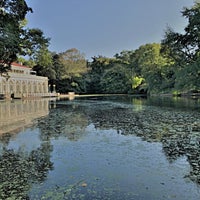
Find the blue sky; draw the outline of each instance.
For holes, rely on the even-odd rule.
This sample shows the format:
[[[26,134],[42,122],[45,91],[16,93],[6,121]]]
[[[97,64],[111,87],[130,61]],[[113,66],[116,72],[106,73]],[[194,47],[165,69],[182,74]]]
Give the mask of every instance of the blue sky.
[[[164,31],[169,24],[176,32],[182,32],[187,23],[186,19],[181,16],[181,11],[183,7],[192,7],[194,0],[56,0],[26,0],[28,6],[32,7],[34,12],[27,15],[28,23],[28,27],[33,28],[39,28],[44,32],[45,36],[51,38],[51,43],[49,49],[58,53],[65,51],[71,48],[77,48],[80,52],[85,53],[87,59],[90,59],[91,57],[100,55],[108,57],[112,57],[117,53],[119,53],[124,50],[134,50],[144,44],[156,42],[160,42],[164,35]]]

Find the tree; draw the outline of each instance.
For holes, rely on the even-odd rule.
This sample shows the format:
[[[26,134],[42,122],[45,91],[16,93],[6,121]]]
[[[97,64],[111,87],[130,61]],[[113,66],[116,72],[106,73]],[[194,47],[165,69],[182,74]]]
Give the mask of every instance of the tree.
[[[116,59],[117,58],[109,58],[101,56],[97,56],[99,57],[92,57],[93,60],[90,62],[88,64],[89,71],[87,77],[87,92],[90,93],[103,93],[104,88],[103,90],[101,83],[101,80],[106,70],[107,70],[113,67],[113,63],[115,63]]]
[[[143,78],[136,76],[134,77],[133,78],[132,83],[132,87],[133,89],[137,89],[142,83],[144,79],[145,78]]]
[[[170,54],[176,61],[176,62],[180,64],[180,66],[184,66],[189,63],[196,61],[197,57],[197,53],[199,52],[200,44],[200,33],[199,35],[200,29],[200,3],[196,2],[193,7],[189,8],[184,8],[182,12],[182,16],[188,19],[188,25],[186,26],[184,30],[185,31],[183,34],[174,32],[169,26],[165,32],[165,35],[163,41],[162,39],[163,50],[167,50]]]
[[[131,64],[133,55],[134,55],[134,51],[130,51],[124,50],[123,51],[118,54],[118,53],[113,57],[118,58],[116,59],[124,64],[128,64],[127,65]]]
[[[25,0],[2,0],[0,3],[0,56],[1,60],[0,67],[0,75],[6,74],[9,70],[12,62],[17,60],[17,57],[20,55],[24,56],[27,55],[32,56],[41,46],[45,45],[48,46],[49,42],[49,38],[45,38],[42,31],[38,29],[24,29],[26,22],[25,17],[28,12],[32,12],[32,8],[28,7]]]
[[[48,50],[46,46],[44,45],[37,51],[35,57],[35,61],[36,65],[32,68],[37,72],[37,75],[41,76],[45,76],[49,78],[49,82],[52,83],[53,83],[56,78],[56,73],[53,67],[53,62],[52,53]]]
[[[62,63],[59,57],[59,54],[53,53],[52,57],[53,65],[54,70],[56,74],[56,80],[58,81],[62,80],[62,77],[65,72],[64,64]]]
[[[59,55],[60,54],[52,53],[52,65],[54,66],[52,66],[55,73],[55,78],[52,83],[56,85],[56,91],[60,93],[66,93],[66,86],[64,82],[65,82],[62,78],[65,72],[65,69],[63,64],[60,59]]]
[[[66,50],[65,52],[59,54],[60,60],[63,65],[64,65],[65,73],[63,74],[63,78],[71,78],[79,76],[87,71],[86,60],[84,54],[80,52],[80,51],[75,48],[71,48],[73,49]]]
[[[138,77],[140,78],[141,88],[144,90],[148,90],[148,93],[157,92],[167,87],[167,81],[163,82],[169,75],[169,69],[173,63],[172,59],[171,59],[165,54],[161,54],[161,45],[157,43],[151,43],[153,44],[148,44],[140,46],[135,52],[134,55],[134,60],[133,65],[136,66],[134,71],[135,73],[133,80],[133,86],[135,83],[135,78]]]
[[[60,79],[62,79],[62,92],[74,91],[75,92],[81,92],[80,89],[81,88],[80,84],[80,80],[83,75],[88,71],[87,67],[87,63],[84,54],[75,48],[71,48],[73,49],[66,50],[65,52],[58,54],[59,58],[59,62],[62,66],[62,75],[60,72]]]
[[[188,23],[184,30],[185,31],[183,34],[174,32],[170,27],[166,30],[164,39],[162,41],[162,51],[168,54],[174,59],[176,68],[174,71],[175,73],[175,89],[178,89],[179,91],[200,90],[199,79],[200,74],[199,70],[200,40],[200,4],[196,1],[194,5],[190,8],[184,8],[182,12],[182,16],[188,19]]]
[[[177,71],[176,74],[175,89],[179,90],[177,91],[188,92],[199,92],[200,90],[200,66],[200,61],[192,64],[190,64],[190,66],[184,68]]]
[[[22,64],[31,68],[33,68],[36,64],[34,60],[32,59],[30,59],[28,60],[23,57],[18,57],[17,62],[22,63]]]
[[[50,38],[46,38],[44,35],[43,31],[37,28],[32,28],[34,29],[28,29],[24,30],[24,35],[22,37],[22,43],[20,45],[22,49],[22,55],[27,55],[32,59],[34,60],[40,50],[40,49],[44,48],[48,48],[50,40]]]
[[[21,53],[21,49],[20,44],[22,43],[21,41],[21,37],[24,32],[20,25],[25,18],[25,16],[29,11],[33,11],[29,8],[24,0],[2,0],[0,3],[0,56],[1,60],[0,67],[0,74],[2,75],[7,72],[10,68],[10,64],[17,59],[17,53]]]
[[[131,90],[131,86],[129,83],[129,74],[127,73],[127,69],[121,64],[114,64],[114,66],[109,69],[105,70],[105,71],[102,76],[100,81],[101,91],[104,93],[113,93],[123,94],[127,93]]]

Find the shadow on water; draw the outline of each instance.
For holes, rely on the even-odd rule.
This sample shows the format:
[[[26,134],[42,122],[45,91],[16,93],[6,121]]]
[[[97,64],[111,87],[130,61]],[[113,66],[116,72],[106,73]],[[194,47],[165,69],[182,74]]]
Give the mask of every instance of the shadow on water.
[[[1,111],[0,136],[0,199],[85,199],[182,199],[173,194],[167,195],[167,191],[171,189],[171,180],[166,179],[166,183],[159,180],[165,175],[150,177],[153,171],[148,174],[147,170],[154,169],[152,165],[160,165],[156,162],[165,162],[164,157],[170,165],[177,162],[183,157],[190,167],[184,170],[183,179],[187,180],[185,184],[190,180],[199,186],[200,182],[200,103],[198,99],[162,98],[153,98],[149,99],[129,96],[111,96],[109,97],[91,97],[77,98],[72,101],[65,100],[55,101],[44,100],[0,104]],[[158,181],[160,185],[155,188],[149,184],[153,180]],[[163,166],[162,174],[172,173],[168,168]],[[194,199],[198,193],[194,192],[193,196],[186,194],[186,198]],[[151,194],[150,187],[159,193]],[[177,187],[181,187],[177,177]],[[195,190],[195,185],[188,188]],[[148,156],[154,156],[151,161]],[[150,165],[143,169],[143,165]],[[166,191],[162,190],[165,184]],[[162,150],[159,154],[157,148]],[[29,137],[32,142],[27,142]],[[6,110],[10,110],[5,116]],[[129,169],[133,170],[130,175]],[[148,180],[146,183],[141,181]]]

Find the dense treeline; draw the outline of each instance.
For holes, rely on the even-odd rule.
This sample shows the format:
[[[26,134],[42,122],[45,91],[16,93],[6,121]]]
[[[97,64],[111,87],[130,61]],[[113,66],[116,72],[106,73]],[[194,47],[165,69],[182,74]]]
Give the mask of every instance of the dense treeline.
[[[181,15],[189,21],[182,34],[175,32],[169,27],[168,27],[160,44],[156,43],[142,45],[138,49],[130,51],[126,50],[116,54],[111,59],[103,56],[94,56],[90,62],[86,60],[84,54],[75,48],[69,49],[64,52],[58,53],[48,51],[49,39],[44,37],[42,31],[38,29],[26,29],[24,25],[25,16],[27,12],[32,11],[26,4],[24,0],[17,1],[15,0],[5,0],[0,3],[0,55],[1,59],[9,63],[17,58],[21,62],[32,67],[36,71],[38,75],[47,76],[51,85],[55,84],[57,92],[64,93],[71,91],[82,94],[87,93],[138,93],[143,94],[172,93],[177,94],[181,93],[196,92],[200,92],[200,7],[200,3],[196,2],[191,8],[184,8]],[[18,57],[21,55],[29,55],[30,59],[28,61]],[[8,70],[0,66],[2,76]],[[18,40],[13,40],[13,37],[18,38]],[[16,21],[16,16],[19,16]],[[10,11],[15,10],[15,12]]]

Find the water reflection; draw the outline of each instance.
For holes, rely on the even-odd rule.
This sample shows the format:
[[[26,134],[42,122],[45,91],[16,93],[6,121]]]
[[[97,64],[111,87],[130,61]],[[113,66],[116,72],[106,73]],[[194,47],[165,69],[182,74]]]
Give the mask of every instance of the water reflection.
[[[36,122],[32,128],[33,134],[39,138],[38,146],[29,150],[23,146],[16,148],[16,144],[11,144],[11,140],[17,143],[15,138],[7,137],[7,134],[12,132],[19,133],[16,137],[22,134],[27,135],[25,128],[19,130],[20,124],[15,126],[4,125],[8,122],[2,117],[6,109],[1,105],[1,117],[3,126],[1,126],[4,131],[0,139],[0,144],[3,144],[0,150],[0,199],[12,198],[15,199],[29,199],[31,195],[40,199],[43,194],[44,199],[50,199],[48,191],[44,194],[45,190],[50,188],[51,195],[57,197],[61,196],[73,198],[77,197],[73,190],[82,195],[87,191],[87,195],[98,195],[99,199],[103,199],[101,195],[102,191],[112,199],[114,191],[119,194],[121,199],[126,195],[119,192],[121,188],[117,185],[119,189],[113,188],[112,193],[104,188],[110,184],[92,176],[94,183],[91,188],[85,189],[81,185],[86,184],[82,178],[89,176],[94,173],[100,177],[106,175],[114,174],[113,179],[118,181],[127,182],[124,187],[128,187],[124,191],[133,190],[127,183],[133,184],[139,191],[140,187],[132,179],[133,176],[139,182],[141,177],[137,176],[139,175],[146,160],[155,160],[155,165],[159,165],[160,160],[164,160],[161,154],[157,155],[158,153],[155,149],[155,142],[162,145],[162,150],[168,161],[172,164],[181,158],[185,157],[190,165],[190,171],[183,175],[199,185],[200,183],[200,115],[199,111],[194,109],[197,105],[195,100],[189,107],[193,110],[179,106],[178,100],[160,100],[159,107],[158,106],[157,98],[155,103],[152,99],[143,99],[128,97],[107,97],[105,98],[90,98],[76,99],[72,101],[38,101],[29,101],[13,104],[4,103],[8,108],[8,119],[18,122],[22,119],[24,123],[22,127],[34,120]],[[153,158],[148,158],[148,150],[144,151],[146,156],[139,154],[143,149],[151,147],[153,154]],[[145,141],[145,144],[138,140],[135,144],[129,137],[133,135]],[[111,169],[118,169],[127,179],[117,174]],[[140,190],[148,195],[149,186],[147,183],[148,187],[144,187]],[[83,199],[90,199],[90,196],[77,196]],[[95,138],[98,134],[102,135],[101,141]],[[160,181],[160,176],[156,174],[153,178]],[[125,199],[136,197],[130,193]],[[127,177],[128,169],[134,170]],[[34,194],[33,185],[38,185]],[[76,182],[73,184],[69,182],[70,178]],[[166,172],[159,172],[162,174],[168,173],[166,166]],[[146,169],[152,169],[150,165]],[[12,113],[15,113],[15,120]],[[123,152],[118,151],[119,147]],[[46,183],[48,186],[41,186]],[[65,184],[65,188],[60,186]],[[99,187],[97,192],[95,187]],[[142,199],[152,199],[147,197]],[[16,107],[15,111],[11,110]],[[123,137],[123,141],[119,140]],[[67,184],[71,184],[69,188]]]
[[[33,100],[5,101],[0,102],[0,134],[9,133],[13,133],[18,132],[28,125],[31,124],[34,119],[48,115],[49,109],[49,100],[47,99],[39,99],[37,100]]]
[[[79,106],[75,105],[70,106],[62,105],[55,105],[54,103],[54,109],[51,109],[48,116],[44,118],[39,119],[38,122],[37,126],[41,131],[41,139],[44,140],[48,140],[52,138],[65,137],[66,137],[70,140],[76,141],[83,137],[85,133],[85,130],[89,123],[86,115],[83,110],[81,110]]]
[[[152,98],[148,98],[146,102],[146,105],[162,107],[167,107],[173,109],[173,108],[178,109],[193,110],[199,110],[200,108],[200,98],[190,97],[150,97]]]
[[[37,100],[22,100],[12,102],[10,101],[4,101],[0,103],[0,169],[0,199],[29,199],[28,192],[30,189],[32,184],[38,182],[43,182],[46,178],[49,171],[53,169],[53,164],[50,160],[50,154],[52,150],[52,146],[49,141],[42,141],[39,147],[30,151],[27,150],[23,145],[16,149],[10,145],[9,145],[14,133],[17,138],[17,134],[25,130],[29,126],[33,124],[33,120],[48,115],[49,109],[49,100],[45,99]]]
[[[28,193],[33,183],[43,182],[46,178],[49,170],[53,170],[53,164],[50,160],[50,153],[52,149],[50,143],[42,143],[41,147],[29,153],[22,151],[15,152],[14,150],[5,148],[1,151],[0,160],[0,199],[29,199]]]
[[[191,166],[191,172],[185,176],[199,184],[200,184],[200,113],[197,108],[199,107],[199,100],[187,99],[153,98],[145,101],[142,99],[133,100],[133,106],[128,108],[126,104],[112,104],[111,108],[109,104],[103,104],[104,110],[97,106],[95,108],[88,110],[88,116],[97,129],[108,129],[113,128],[123,135],[133,134],[140,137],[144,140],[150,142],[161,142],[163,146],[163,151],[170,163],[185,155]]]

